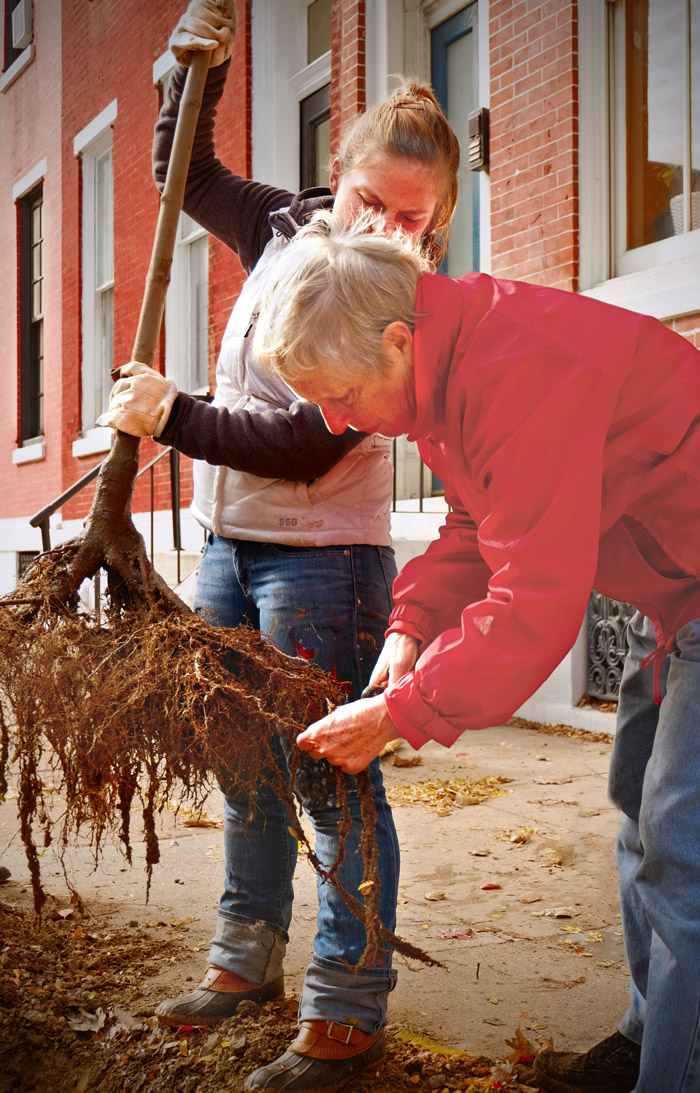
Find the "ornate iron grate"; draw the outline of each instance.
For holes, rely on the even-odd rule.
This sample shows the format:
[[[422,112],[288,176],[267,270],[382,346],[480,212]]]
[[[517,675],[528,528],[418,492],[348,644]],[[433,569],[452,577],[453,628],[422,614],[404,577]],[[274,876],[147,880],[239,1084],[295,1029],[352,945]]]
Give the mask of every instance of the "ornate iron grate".
[[[636,610],[629,604],[614,600],[594,590],[589,601],[587,616],[588,626],[588,657],[586,693],[596,698],[614,700],[618,698],[623,665],[628,650],[627,628]]]

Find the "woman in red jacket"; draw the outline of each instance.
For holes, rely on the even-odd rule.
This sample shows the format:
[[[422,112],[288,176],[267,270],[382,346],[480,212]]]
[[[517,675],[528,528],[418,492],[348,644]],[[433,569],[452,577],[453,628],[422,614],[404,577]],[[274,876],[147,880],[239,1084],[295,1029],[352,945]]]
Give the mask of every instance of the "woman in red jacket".
[[[300,734],[299,747],[355,773],[376,756],[384,743],[400,734],[418,749],[429,738],[449,746],[463,731],[502,723],[539,687],[573,645],[592,589],[635,605],[611,773],[611,793],[624,816],[617,850],[626,948],[632,979],[632,1004],[616,1033],[583,1057],[544,1052],[537,1076],[542,1089],[689,1093],[700,1088],[700,750],[697,746],[700,705],[700,356],[693,345],[655,320],[563,291],[472,274],[455,281],[426,271],[421,255],[404,240],[367,234],[366,225],[342,227],[329,218],[302,231],[281,260],[258,326],[255,351],[300,395],[319,406],[332,433],[348,428],[416,438],[423,458],[443,482],[450,510],[438,539],[397,577],[387,642],[371,677],[384,693],[345,705]]]

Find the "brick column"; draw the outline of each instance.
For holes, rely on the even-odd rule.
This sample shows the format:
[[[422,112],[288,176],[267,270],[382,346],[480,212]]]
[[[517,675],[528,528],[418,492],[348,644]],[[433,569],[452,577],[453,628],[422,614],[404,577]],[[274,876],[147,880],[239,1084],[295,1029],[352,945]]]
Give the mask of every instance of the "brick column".
[[[365,0],[333,0],[332,10],[331,115],[331,151],[336,149],[342,132],[347,123],[366,108],[365,66]]]
[[[574,290],[578,287],[578,47],[577,0],[490,0],[492,266],[494,274]]]

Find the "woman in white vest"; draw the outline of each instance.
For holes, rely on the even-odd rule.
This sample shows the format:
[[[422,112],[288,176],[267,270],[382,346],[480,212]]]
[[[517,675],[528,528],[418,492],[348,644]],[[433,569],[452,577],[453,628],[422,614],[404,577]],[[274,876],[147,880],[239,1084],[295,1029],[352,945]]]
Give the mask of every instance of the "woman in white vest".
[[[333,160],[329,187],[295,194],[236,176],[214,154],[214,115],[225,84],[235,26],[234,0],[193,0],[170,41],[178,62],[154,134],[154,175],[163,183],[190,50],[215,47],[191,161],[185,203],[189,215],[236,251],[248,276],[223,337],[212,406],[178,392],[170,381],[133,363],[124,367],[103,422],[136,435],[152,435],[196,459],[193,512],[209,533],[198,580],[195,609],[215,625],[252,624],[286,653],[312,659],[345,683],[352,699],[366,686],[384,640],[396,570],[390,539],[391,470],[388,438],[347,430],[341,437],[330,434],[317,408],[262,371],[250,352],[259,303],[281,249],[317,209],[330,208],[349,221],[368,208],[420,239],[434,266],[441,263],[457,195],[458,143],[430,88],[410,82],[355,121]],[[225,883],[206,976],[196,991],[158,1006],[159,1021],[168,1025],[212,1025],[233,1014],[241,999],[267,1000],[284,992],[283,961],[291,917],[297,844],[288,827],[284,806],[268,787],[260,787],[253,805],[244,793],[225,798]],[[365,946],[365,932],[330,884],[320,884],[317,934],[300,1001],[300,1035],[280,1058],[247,1078],[246,1089],[338,1090],[385,1053],[383,1030],[388,996],[396,981],[388,948],[375,968],[353,972]],[[327,867],[337,857],[339,812],[329,766],[305,757],[297,786],[316,831],[316,853]],[[370,768],[376,803],[382,922],[394,929],[400,850],[377,761]],[[355,893],[362,879],[359,805],[352,776],[347,779],[353,822],[339,879],[346,890]],[[286,773],[287,757],[280,741],[278,762]]]

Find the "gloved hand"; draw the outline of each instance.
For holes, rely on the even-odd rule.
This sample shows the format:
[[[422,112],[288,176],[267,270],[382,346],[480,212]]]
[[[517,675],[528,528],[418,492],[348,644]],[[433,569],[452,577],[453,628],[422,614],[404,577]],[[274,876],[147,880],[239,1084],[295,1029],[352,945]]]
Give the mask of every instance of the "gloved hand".
[[[132,361],[120,369],[120,377],[115,383],[111,392],[108,410],[97,419],[97,426],[108,426],[137,437],[160,436],[165,426],[178,393],[176,384],[149,367],[139,362]]]
[[[170,49],[179,63],[189,67],[192,52],[208,50],[212,51],[210,66],[213,67],[224,63],[230,55],[236,32],[237,22],[234,0],[191,0],[187,10],[178,23],[170,39]]]

